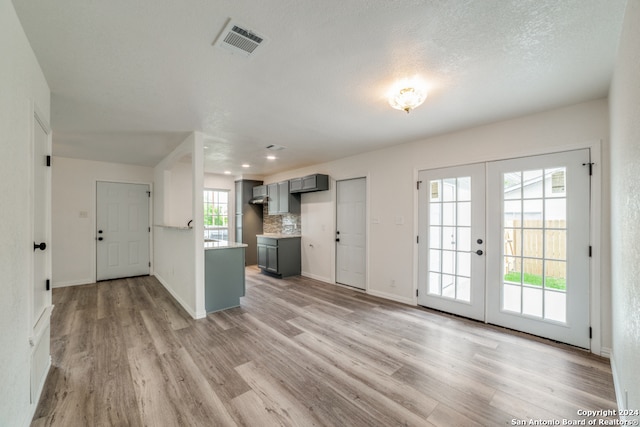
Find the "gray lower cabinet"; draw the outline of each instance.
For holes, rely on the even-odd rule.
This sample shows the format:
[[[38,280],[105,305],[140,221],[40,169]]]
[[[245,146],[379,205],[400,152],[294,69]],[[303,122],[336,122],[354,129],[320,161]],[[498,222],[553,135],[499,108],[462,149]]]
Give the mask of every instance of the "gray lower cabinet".
[[[245,247],[233,248],[213,249],[205,250],[205,308],[207,313],[209,313],[240,306],[240,297],[245,295]]]
[[[284,238],[262,237],[259,236],[257,240],[258,252],[258,267],[265,272],[284,277],[301,274],[301,249],[300,245],[301,241],[301,237],[288,237]]]

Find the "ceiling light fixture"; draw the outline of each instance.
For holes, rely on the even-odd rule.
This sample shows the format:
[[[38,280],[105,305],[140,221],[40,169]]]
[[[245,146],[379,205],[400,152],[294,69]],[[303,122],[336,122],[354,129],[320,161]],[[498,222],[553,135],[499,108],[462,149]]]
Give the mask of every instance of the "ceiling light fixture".
[[[227,170],[228,171],[224,171],[224,174],[229,175],[231,174],[231,172]]]
[[[242,167],[244,168],[248,168],[251,166],[248,164],[242,164]]]
[[[275,160],[276,158],[276,156],[270,155],[269,154],[266,158],[269,160]]]
[[[427,96],[427,92],[424,83],[415,77],[414,79],[410,80],[406,79],[396,84],[391,90],[388,97],[390,106],[395,109],[401,110],[407,113],[419,106],[424,102]]]

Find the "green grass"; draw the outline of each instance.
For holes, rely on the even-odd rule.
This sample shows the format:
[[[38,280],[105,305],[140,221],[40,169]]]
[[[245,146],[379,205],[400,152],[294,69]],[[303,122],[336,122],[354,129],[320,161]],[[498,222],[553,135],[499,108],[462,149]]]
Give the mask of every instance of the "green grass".
[[[546,277],[546,288],[560,290],[566,290],[566,279],[561,278]],[[526,273],[524,273],[524,277],[523,283],[529,285],[542,287],[543,281],[543,276]],[[520,272],[511,272],[504,275],[504,280],[511,282],[520,283]]]

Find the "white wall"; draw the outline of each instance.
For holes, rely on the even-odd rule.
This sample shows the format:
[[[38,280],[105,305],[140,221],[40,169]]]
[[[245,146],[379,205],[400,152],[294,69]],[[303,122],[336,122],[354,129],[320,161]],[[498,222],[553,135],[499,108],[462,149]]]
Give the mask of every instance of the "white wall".
[[[613,345],[612,360],[619,404],[622,408],[640,409],[640,189],[638,184],[640,175],[640,45],[640,0],[629,0],[626,11],[613,81],[610,93],[611,131],[611,161],[612,277]]]
[[[363,177],[367,177],[369,222],[368,227],[368,269],[367,290],[372,294],[415,305],[415,293],[417,277],[415,251],[417,202],[416,179],[419,170],[523,156],[574,148],[601,140],[604,154],[608,152],[608,102],[602,99],[435,137],[424,140],[267,177],[265,181],[269,183],[312,173],[326,173],[332,178],[331,191],[302,195],[303,271],[305,275],[330,282],[335,281],[335,180]],[[601,217],[605,222],[608,218],[608,161],[605,155],[597,168],[603,180]],[[596,331],[604,331],[602,346],[610,347],[610,311],[608,305],[602,304],[602,324],[593,325]],[[596,297],[605,303],[609,298],[609,279],[604,275],[602,294]],[[608,245],[601,245],[600,250],[605,264],[603,270],[608,273]],[[601,241],[608,242],[609,232],[606,221],[602,226]],[[396,225],[396,217],[404,218],[404,224]],[[600,352],[598,343],[596,351]]]
[[[44,119],[50,120],[50,93],[47,83],[26,37],[10,0],[0,0],[0,149],[0,251],[0,287],[2,294],[0,301],[0,400],[0,426],[28,426],[34,407],[30,401],[30,352],[29,337],[31,329],[29,318],[29,293],[33,250],[31,244],[32,211],[30,196],[32,191],[31,176],[31,134],[34,103],[40,111]]]
[[[52,229],[53,287],[93,283],[96,278],[96,246],[95,242],[96,204],[96,181],[103,181],[153,184],[153,168],[146,167],[57,157],[54,157],[52,163]]]
[[[155,213],[153,250],[154,254],[154,274],[163,285],[193,318],[200,318],[206,316],[204,300],[204,271],[203,220],[202,196],[204,176],[202,134],[195,132],[190,135],[171,153],[153,169],[155,187],[153,200]],[[180,163],[185,156],[192,159],[191,164]],[[189,219],[193,219],[192,228],[185,228]]]
[[[192,166],[191,162],[187,163],[179,162],[174,165],[170,171],[170,185],[168,193],[165,193],[165,197],[169,197],[168,206],[169,216],[165,218],[165,223],[177,226],[186,226],[193,217]]]

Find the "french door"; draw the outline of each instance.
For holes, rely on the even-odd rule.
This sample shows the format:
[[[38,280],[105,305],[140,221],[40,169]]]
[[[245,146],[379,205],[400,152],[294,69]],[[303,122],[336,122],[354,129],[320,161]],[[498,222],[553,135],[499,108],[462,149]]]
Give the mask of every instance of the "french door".
[[[478,320],[484,320],[484,293],[485,266],[484,257],[485,237],[484,194],[485,168],[484,164],[471,165],[442,169],[423,171],[419,174],[420,183],[419,201],[420,205],[419,222],[419,254],[420,262],[418,304]]]
[[[488,252],[487,265],[488,289],[487,322],[530,333],[585,348],[590,348],[589,325],[589,293],[590,283],[589,266],[589,229],[590,193],[589,170],[590,154],[588,149],[495,162],[488,164],[488,180],[493,184],[488,187],[489,210],[488,229],[495,242]]]
[[[590,155],[588,149],[492,162],[481,165],[473,165],[420,172],[421,188],[419,198],[419,304],[437,309],[586,348],[590,347],[589,328],[589,198],[590,194],[589,169]]]

